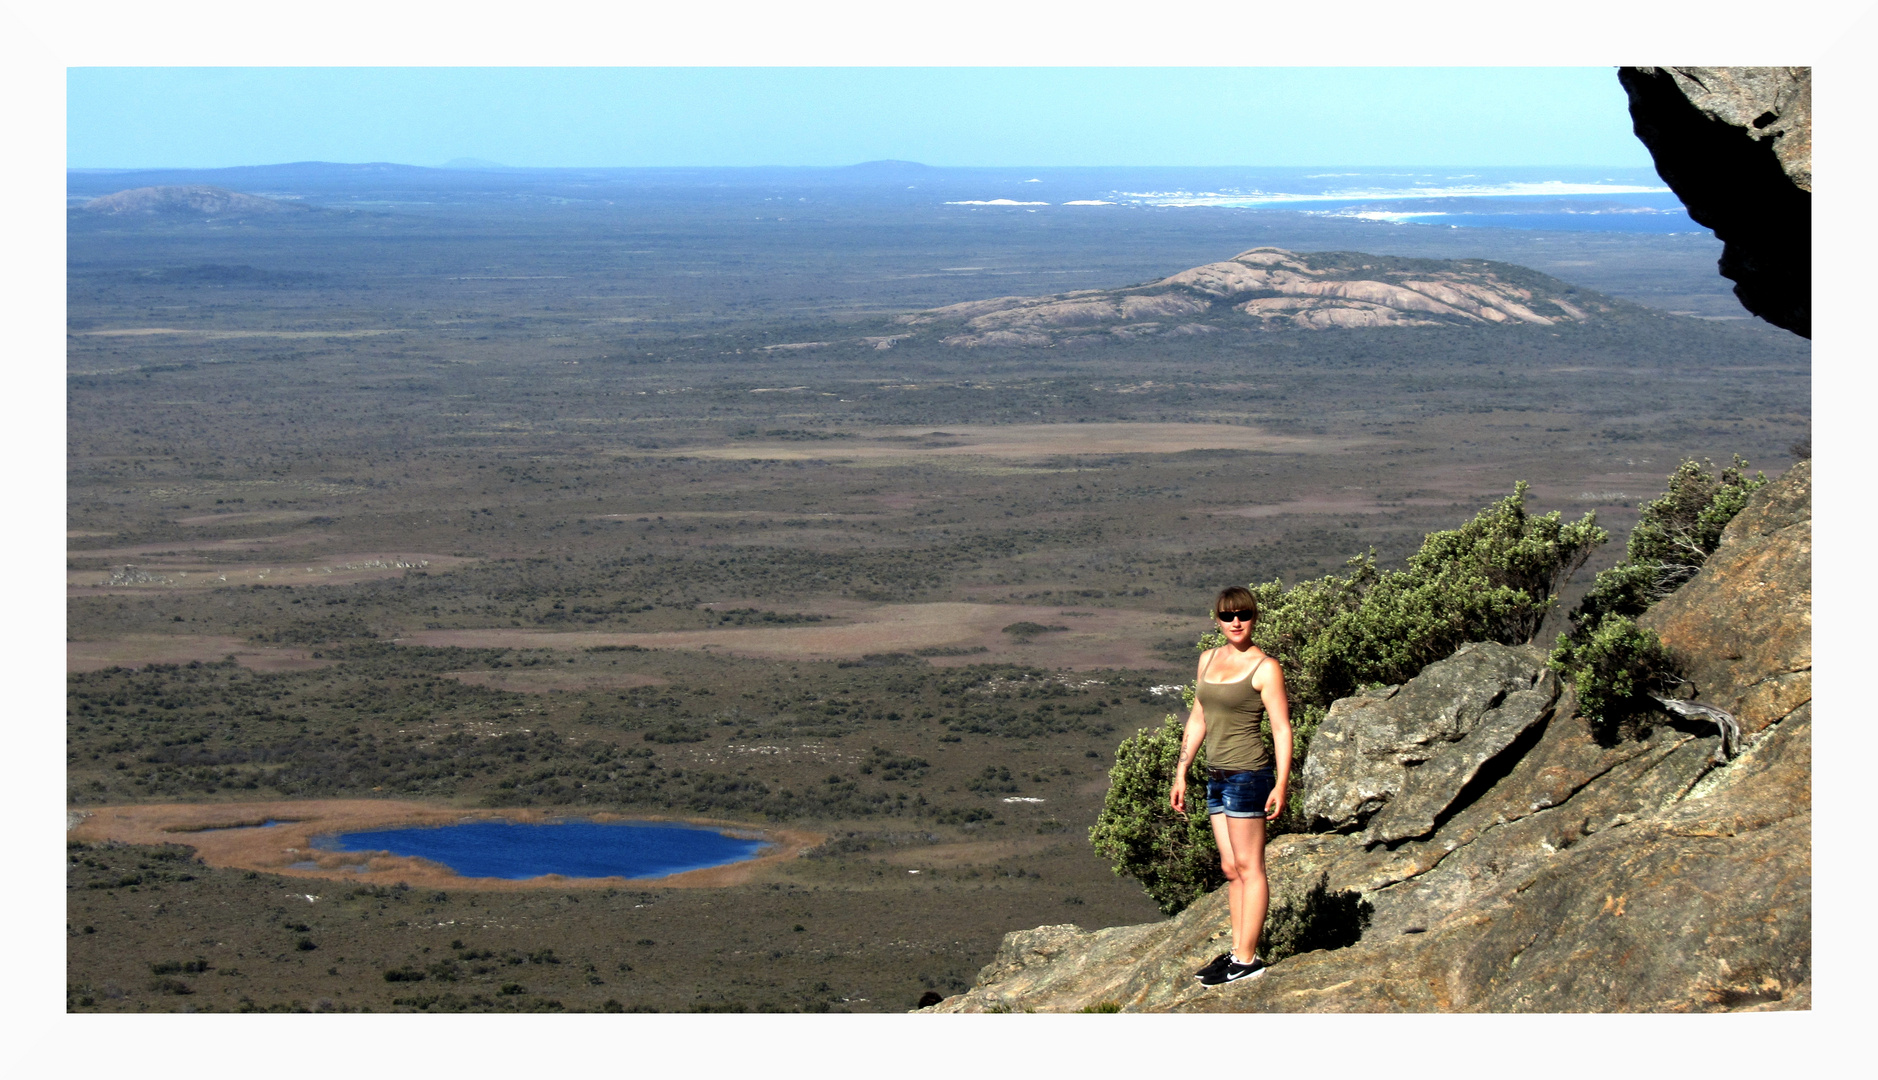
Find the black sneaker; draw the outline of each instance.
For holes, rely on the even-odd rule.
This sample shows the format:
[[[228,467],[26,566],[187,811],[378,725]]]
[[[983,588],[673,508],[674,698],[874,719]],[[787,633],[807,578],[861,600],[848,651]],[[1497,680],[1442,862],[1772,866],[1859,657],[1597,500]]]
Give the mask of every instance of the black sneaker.
[[[1229,952],[1224,952],[1194,972],[1194,978],[1203,980],[1209,976],[1225,970],[1231,959]]]
[[[1229,961],[1224,976],[1226,982],[1256,978],[1262,976],[1269,966],[1255,955],[1249,964],[1245,964]]]
[[[1268,965],[1263,961],[1255,956],[1249,964],[1240,964],[1229,957],[1225,967],[1200,979],[1203,985],[1212,986],[1242,979],[1255,978],[1264,974]]]

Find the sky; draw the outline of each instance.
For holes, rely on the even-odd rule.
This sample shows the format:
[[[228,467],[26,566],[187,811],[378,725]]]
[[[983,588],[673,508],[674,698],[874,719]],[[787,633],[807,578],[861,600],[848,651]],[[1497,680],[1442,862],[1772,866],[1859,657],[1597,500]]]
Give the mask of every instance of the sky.
[[[67,72],[67,168],[221,167],[315,160],[435,165],[467,157],[517,167],[834,166],[891,158],[941,166],[1649,166],[1651,160],[1630,129],[1624,94],[1611,67],[1454,68],[678,67],[72,67]]]

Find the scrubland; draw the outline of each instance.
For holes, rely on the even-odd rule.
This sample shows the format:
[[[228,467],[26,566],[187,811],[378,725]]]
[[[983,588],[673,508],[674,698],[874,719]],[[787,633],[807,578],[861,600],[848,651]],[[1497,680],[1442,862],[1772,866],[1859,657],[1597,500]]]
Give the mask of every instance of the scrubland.
[[[893,337],[895,311],[1012,291],[1012,283],[885,275],[887,241],[667,249],[645,224],[492,214],[454,218],[387,215],[267,225],[74,225],[71,243],[68,427],[67,792],[73,813],[136,803],[259,804],[291,799],[408,800],[445,808],[690,817],[820,834],[823,844],[723,887],[488,890],[302,877],[205,860],[183,832],[161,845],[75,833],[68,872],[72,1009],[662,1009],[898,1010],[964,987],[1006,931],[1048,923],[1119,924],[1153,919],[1154,905],[1086,844],[1116,743],[1173,707],[1212,593],[1225,584],[1316,576],[1373,547],[1386,565],[1527,479],[1533,510],[1588,511],[1620,537],[1680,458],[1742,455],[1773,473],[1811,425],[1806,343],[1754,324],[1697,320],[1637,306],[1599,325],[1219,334],[1061,349],[956,349]],[[1008,265],[1035,263],[1041,288],[1124,284],[1156,255],[1141,234],[1121,238],[1115,264],[1093,257],[1100,235],[1046,266],[1038,236],[995,252]],[[1209,255],[1192,234],[1169,235],[1162,274],[1267,241],[1221,228]],[[919,255],[938,266],[968,242],[946,233]],[[1621,258],[1592,252],[1607,287],[1627,280]],[[1670,240],[1650,258],[1695,264]]]

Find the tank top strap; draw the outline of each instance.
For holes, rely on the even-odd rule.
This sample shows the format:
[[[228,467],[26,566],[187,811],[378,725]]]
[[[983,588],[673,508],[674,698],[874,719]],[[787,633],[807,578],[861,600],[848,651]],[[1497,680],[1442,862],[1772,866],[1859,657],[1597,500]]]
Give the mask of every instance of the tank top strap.
[[[1199,679],[1203,681],[1205,672],[1210,668],[1210,663],[1217,653],[1217,648],[1208,651],[1205,655],[1200,671]]]

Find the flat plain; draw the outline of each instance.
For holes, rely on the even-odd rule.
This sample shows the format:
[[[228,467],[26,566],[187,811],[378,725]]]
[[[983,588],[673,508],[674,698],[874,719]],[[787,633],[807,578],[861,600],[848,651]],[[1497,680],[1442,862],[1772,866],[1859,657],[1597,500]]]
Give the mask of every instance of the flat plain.
[[[965,986],[1008,931],[1054,922],[1099,926],[1153,919],[1154,905],[1087,847],[1116,744],[1175,705],[1212,592],[1226,584],[1317,576],[1372,548],[1386,565],[1528,480],[1535,511],[1594,512],[1615,537],[1581,577],[1615,560],[1637,508],[1685,455],[1781,470],[1811,426],[1806,343],[1731,314],[1712,238],[1433,229],[1223,211],[1129,212],[1098,225],[1045,215],[824,208],[784,222],[739,215],[774,192],[752,190],[606,206],[462,200],[241,222],[72,218],[69,251],[67,614],[70,1007],[77,1010],[899,1010]],[[1118,339],[1082,349],[960,349],[904,334],[894,315],[984,297],[1131,285],[1262,245],[1516,262],[1618,298],[1622,316],[1584,326],[1400,327]],[[120,815],[272,812],[290,799],[421,804],[436,813],[605,814],[709,820],[815,836],[819,842],[723,884],[490,887],[420,875],[302,878],[173,834],[104,827]]]

